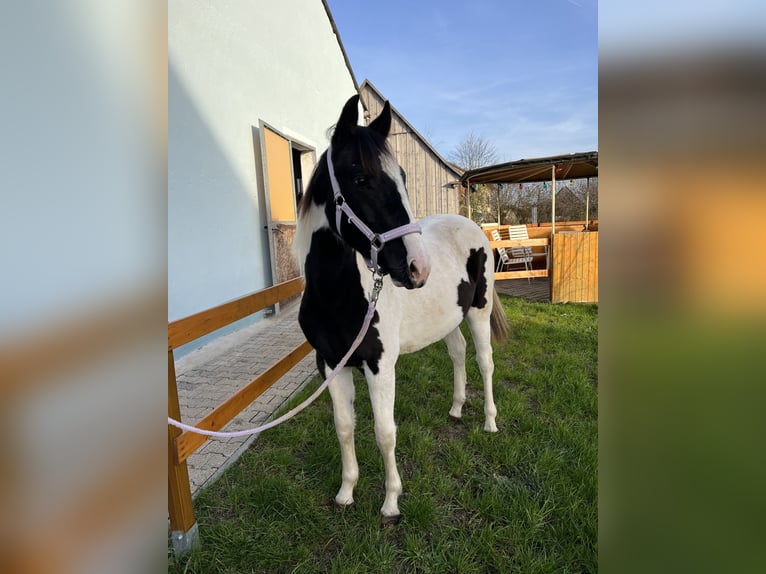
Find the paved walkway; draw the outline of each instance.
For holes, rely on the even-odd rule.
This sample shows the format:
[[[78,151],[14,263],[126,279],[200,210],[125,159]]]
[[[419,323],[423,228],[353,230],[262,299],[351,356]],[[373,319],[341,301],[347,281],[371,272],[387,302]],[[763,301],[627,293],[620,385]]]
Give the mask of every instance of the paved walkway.
[[[219,338],[179,359],[175,363],[182,420],[188,424],[196,423],[222,402],[288,353],[305,339],[297,321],[299,305],[296,301],[283,308],[279,315],[262,319],[253,325]],[[316,373],[315,353],[313,351],[230,422],[223,430],[230,431],[251,428],[263,423]],[[195,496],[200,489],[218,478],[225,468],[238,459],[255,436],[223,439],[211,438],[187,459],[192,492]]]
[[[296,320],[300,304],[296,301],[282,307],[280,315],[266,318],[234,333],[222,337],[175,361],[182,421],[193,425],[226,399],[280,359],[305,339]],[[266,421],[316,373],[315,352],[311,353],[228,424],[223,430],[228,431],[252,428]],[[241,455],[255,438],[255,436],[223,439],[212,438],[187,459],[192,492],[195,496],[202,487],[216,480],[225,469]],[[525,279],[500,281],[496,284],[498,292],[536,300],[548,300],[549,282],[547,278],[536,278],[529,282]]]

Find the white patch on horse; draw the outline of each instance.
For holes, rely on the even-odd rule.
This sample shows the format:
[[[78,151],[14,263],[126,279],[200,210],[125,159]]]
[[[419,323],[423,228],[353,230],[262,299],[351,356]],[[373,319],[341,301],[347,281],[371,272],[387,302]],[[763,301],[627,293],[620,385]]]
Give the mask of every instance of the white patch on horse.
[[[380,158],[381,170],[393,180],[401,197],[402,204],[405,209],[410,221],[414,221],[415,219],[412,213],[409,203],[408,195],[406,190],[406,186],[402,177],[401,168],[391,154],[385,153]]]
[[[299,266],[301,275],[305,275],[305,262],[310,250],[312,237],[315,232],[323,228],[329,228],[329,224],[324,209],[324,205],[316,205],[312,200],[306,210],[301,213],[292,246],[293,255]]]
[[[417,277],[412,277],[415,281],[419,277],[428,278],[431,268],[430,259],[419,234],[409,234],[403,237],[403,241],[407,254],[407,261],[408,265],[413,265],[417,271]],[[380,158],[382,171],[394,181],[400,196],[402,204],[410,221],[415,221],[410,205],[405,183],[402,176],[402,172],[401,168],[391,154],[385,154]]]

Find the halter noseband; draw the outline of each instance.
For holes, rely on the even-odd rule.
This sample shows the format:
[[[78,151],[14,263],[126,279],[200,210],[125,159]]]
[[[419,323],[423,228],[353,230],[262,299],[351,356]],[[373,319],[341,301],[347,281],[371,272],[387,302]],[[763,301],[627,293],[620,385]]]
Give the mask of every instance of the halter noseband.
[[[330,145],[326,151],[327,162],[336,208],[336,231],[342,239],[341,228],[341,220],[342,214],[346,215],[350,223],[354,225],[370,242],[371,248],[371,255],[370,259],[365,258],[367,266],[374,274],[384,275],[378,265],[378,254],[383,248],[387,242],[413,233],[422,233],[420,225],[416,222],[411,222],[380,234],[373,232],[352,210],[341,193],[339,184],[335,175],[331,155],[332,150]]]

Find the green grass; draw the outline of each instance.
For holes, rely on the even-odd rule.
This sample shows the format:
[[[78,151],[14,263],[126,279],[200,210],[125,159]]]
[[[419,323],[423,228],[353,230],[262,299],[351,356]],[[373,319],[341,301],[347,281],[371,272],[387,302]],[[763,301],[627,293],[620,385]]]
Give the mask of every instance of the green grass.
[[[397,461],[405,490],[399,501],[402,518],[396,526],[381,526],[379,510],[384,498],[383,465],[374,437],[371,410],[364,380],[357,377],[357,421],[356,442],[360,473],[353,506],[341,511],[332,502],[340,483],[341,464],[328,392],[294,420],[264,433],[217,482],[200,493],[195,502],[201,546],[180,560],[169,559],[169,572],[219,573],[280,572],[444,572],[477,573],[494,572],[551,573],[597,572],[597,307],[592,305],[551,305],[502,296],[512,333],[508,343],[495,349],[495,396],[499,434],[483,433],[483,393],[469,333],[468,390],[461,423],[451,421],[447,414],[451,404],[452,368],[443,342],[399,359],[395,414],[398,427]],[[317,379],[292,402],[304,399],[319,384]]]

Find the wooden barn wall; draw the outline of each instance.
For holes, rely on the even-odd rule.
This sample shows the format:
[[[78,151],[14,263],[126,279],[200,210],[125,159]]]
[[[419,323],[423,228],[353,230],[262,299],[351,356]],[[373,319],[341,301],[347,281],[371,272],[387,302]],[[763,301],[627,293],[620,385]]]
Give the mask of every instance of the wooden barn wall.
[[[459,213],[459,186],[453,187],[447,186],[456,180],[455,174],[446,168],[436,155],[401,121],[397,114],[393,114],[388,143],[397,160],[406,173],[407,185],[414,216],[418,218],[433,214],[444,213]],[[365,90],[362,95],[371,119],[378,116],[384,103],[375,93]]]

